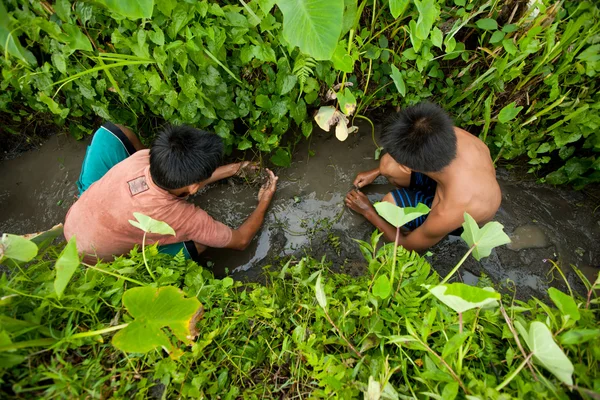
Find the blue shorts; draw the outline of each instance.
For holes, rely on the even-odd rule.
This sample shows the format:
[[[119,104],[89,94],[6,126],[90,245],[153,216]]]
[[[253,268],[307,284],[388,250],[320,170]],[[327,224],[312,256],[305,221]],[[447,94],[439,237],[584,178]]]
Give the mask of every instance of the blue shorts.
[[[401,207],[416,207],[420,202],[431,208],[435,195],[437,186],[437,182],[426,175],[418,172],[412,172],[409,188],[399,188],[391,192],[396,204]],[[424,215],[404,225],[405,229],[413,230],[422,225],[425,221],[428,215]],[[455,235],[460,236],[464,229],[461,227],[450,233],[450,235]]]
[[[135,148],[131,142],[119,127],[110,122],[106,122],[94,133],[91,144],[88,147],[83,161],[81,174],[77,182],[77,185],[80,195],[84,192],[95,182],[100,179],[114,166],[136,152]],[[184,242],[171,244],[158,247],[160,253],[175,255],[182,251],[186,259],[191,259],[198,261],[199,255],[193,241]]]

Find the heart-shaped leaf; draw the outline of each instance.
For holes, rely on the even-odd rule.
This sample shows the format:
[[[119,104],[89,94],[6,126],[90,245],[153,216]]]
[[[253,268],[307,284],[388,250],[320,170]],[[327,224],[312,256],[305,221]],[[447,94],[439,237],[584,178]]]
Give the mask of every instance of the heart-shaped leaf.
[[[35,243],[19,235],[3,234],[0,240],[0,261],[6,258],[24,262],[27,262],[33,259],[38,253],[38,248]]]
[[[503,230],[503,225],[495,221],[489,222],[480,229],[477,223],[466,211],[464,214],[465,222],[462,224],[464,231],[461,236],[470,247],[474,246],[473,255],[476,260],[489,256],[493,248],[509,243],[510,243],[510,239]]]
[[[186,298],[181,290],[171,286],[157,288],[149,287],[137,287],[126,291],[123,296],[123,304],[135,319],[113,337],[112,342],[115,347],[125,352],[138,353],[146,353],[161,346],[169,352],[173,350],[173,346],[163,328],[167,326],[178,339],[189,345],[197,335],[196,323],[203,315],[203,307],[196,297]]]
[[[54,287],[58,298],[61,298],[64,291],[80,263],[80,261],[76,245],[76,237],[73,235],[61,253],[55,264],[56,276],[54,282]]]
[[[388,202],[376,202],[374,206],[379,215],[396,228],[400,227],[430,212],[430,208],[424,204],[420,203],[415,207],[408,207],[402,208]]]
[[[492,288],[488,287],[484,289],[460,283],[446,284],[438,285],[434,287],[426,286],[431,293],[442,302],[455,311],[461,313],[476,308],[499,306],[498,305],[501,295]]]
[[[147,233],[150,233],[166,235],[171,235],[175,236],[175,231],[166,223],[162,221],[158,221],[150,217],[145,215],[138,212],[134,212],[133,214],[137,221],[129,220],[129,223]]]
[[[533,354],[534,360],[543,366],[560,380],[567,385],[573,385],[572,375],[574,371],[573,364],[554,340],[552,333],[546,325],[539,321],[532,322],[528,333],[525,328],[519,321],[515,321],[515,326],[520,334],[524,339]]]

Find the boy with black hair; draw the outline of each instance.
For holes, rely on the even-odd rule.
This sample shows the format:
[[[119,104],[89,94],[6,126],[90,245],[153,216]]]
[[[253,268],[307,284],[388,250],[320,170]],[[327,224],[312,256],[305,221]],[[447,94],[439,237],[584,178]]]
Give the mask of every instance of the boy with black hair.
[[[500,205],[501,195],[489,149],[480,139],[455,126],[446,112],[439,106],[425,102],[405,109],[393,116],[384,126],[381,136],[381,141],[387,153],[381,159],[378,168],[358,174],[354,182],[356,189],[347,194],[345,201],[348,207],[364,216],[382,232],[388,241],[395,241],[396,228],[379,216],[366,196],[359,189],[373,182],[380,175],[399,188],[384,196],[383,200],[402,207],[413,207],[422,202],[431,208],[431,212],[405,225],[397,243],[409,250],[424,250],[436,244],[446,236],[459,230],[464,220],[464,212],[468,212],[480,225],[493,218]]]
[[[67,213],[64,229],[66,239],[76,236],[77,250],[88,258],[93,257],[104,259],[127,253],[136,245],[142,245],[143,232],[129,223],[135,211],[170,225],[175,230],[176,236],[152,234],[146,235],[146,243],[160,242],[159,251],[175,255],[181,250],[186,258],[197,259],[198,255],[209,246],[241,250],[245,249],[259,230],[276,189],[277,177],[267,169],[269,179],[258,192],[258,206],[238,229],[232,229],[210,217],[206,212],[186,201],[187,196],[194,194],[203,187],[216,181],[240,174],[256,166],[248,162],[237,163],[220,166],[224,144],[219,136],[187,126],[172,126],[165,129],[159,134],[150,150],[145,149],[132,131],[122,126],[107,123],[97,130],[86,153],[78,185],[80,197]]]

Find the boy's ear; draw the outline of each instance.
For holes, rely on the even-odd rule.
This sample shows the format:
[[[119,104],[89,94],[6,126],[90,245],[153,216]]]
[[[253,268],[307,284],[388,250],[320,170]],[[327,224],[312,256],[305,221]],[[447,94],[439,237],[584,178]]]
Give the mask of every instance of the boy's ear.
[[[189,194],[192,195],[198,192],[201,188],[205,186],[204,180],[203,182],[196,183],[192,184],[187,187],[188,189]]]
[[[410,175],[412,173],[412,169],[404,165],[400,164],[398,164],[398,168],[399,168],[401,172]]]

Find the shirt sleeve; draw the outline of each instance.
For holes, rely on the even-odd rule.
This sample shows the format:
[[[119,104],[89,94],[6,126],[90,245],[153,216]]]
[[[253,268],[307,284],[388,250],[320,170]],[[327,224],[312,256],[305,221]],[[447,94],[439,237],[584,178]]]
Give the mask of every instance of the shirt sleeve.
[[[178,205],[177,224],[180,230],[175,229],[177,233],[177,238],[181,241],[191,240],[195,242],[209,247],[218,248],[223,248],[230,242],[232,235],[232,230],[226,225],[214,219],[203,210],[190,203],[183,202]]]

